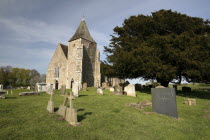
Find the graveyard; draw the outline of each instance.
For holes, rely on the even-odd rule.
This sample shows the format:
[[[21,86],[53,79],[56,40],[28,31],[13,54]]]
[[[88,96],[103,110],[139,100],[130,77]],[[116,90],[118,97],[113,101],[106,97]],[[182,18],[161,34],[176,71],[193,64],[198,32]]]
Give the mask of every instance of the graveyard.
[[[147,139],[208,139],[210,136],[210,101],[209,103],[210,95],[208,91],[200,91],[194,90],[190,93],[180,91],[181,87],[179,85],[176,97],[178,113],[178,119],[173,118],[168,116],[155,113],[152,113],[152,106],[142,109],[136,109],[125,105],[129,103],[136,103],[144,101],[152,101],[151,96],[151,90],[136,91],[137,97],[121,95],[112,95],[109,90],[103,90],[103,95],[98,94],[94,87],[88,87],[87,91],[80,90],[79,97],[75,98],[74,103],[74,107],[77,111],[78,122],[82,124],[75,127],[70,125],[60,116],[55,113],[49,113],[47,110],[47,104],[51,97],[51,96],[42,91],[40,95],[26,96],[19,96],[19,92],[26,92],[30,91],[26,89],[12,90],[13,95],[9,89],[7,94],[5,99],[0,100],[0,139],[70,139]],[[59,107],[63,102],[64,96],[60,94],[60,90],[55,90],[53,95],[54,107],[54,111],[57,112]],[[196,106],[190,106],[182,103],[188,98],[196,99],[197,103]],[[201,88],[197,85],[187,85],[192,87]],[[205,87],[209,88],[209,84]],[[68,93],[70,90],[66,90]]]

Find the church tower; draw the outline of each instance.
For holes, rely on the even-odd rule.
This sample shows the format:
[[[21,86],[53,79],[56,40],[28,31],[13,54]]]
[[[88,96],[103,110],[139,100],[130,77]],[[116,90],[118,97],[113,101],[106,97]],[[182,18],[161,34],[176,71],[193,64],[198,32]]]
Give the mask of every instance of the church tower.
[[[73,36],[72,36],[68,42],[68,65],[67,63],[68,69],[68,76],[70,79],[69,83],[70,83],[69,87],[72,87],[72,83],[75,81],[79,83],[79,85],[81,85],[86,82],[88,87],[94,86],[95,87],[99,87],[100,85],[100,59],[99,61],[100,56],[99,52],[97,49],[97,44],[91,36],[89,32],[88,28],[84,19],[83,18],[77,30]]]

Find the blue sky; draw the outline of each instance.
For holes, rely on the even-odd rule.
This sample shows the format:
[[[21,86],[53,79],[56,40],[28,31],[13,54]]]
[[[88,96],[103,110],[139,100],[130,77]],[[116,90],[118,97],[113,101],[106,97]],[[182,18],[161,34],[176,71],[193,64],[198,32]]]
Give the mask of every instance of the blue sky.
[[[107,46],[109,44],[110,36],[113,32],[113,28],[116,26],[121,26],[125,18],[127,18],[132,15],[144,14],[149,15],[153,12],[162,9],[171,9],[191,16],[200,17],[206,19],[210,19],[210,0],[0,0],[0,66],[10,65],[14,67],[19,67],[38,70],[41,73],[46,73],[47,68],[51,58],[56,48],[58,43],[68,44],[66,43],[72,36],[76,30],[83,16],[84,16],[88,27],[92,36],[97,43],[101,54],[101,60],[105,60],[105,56],[103,53],[103,46]]]

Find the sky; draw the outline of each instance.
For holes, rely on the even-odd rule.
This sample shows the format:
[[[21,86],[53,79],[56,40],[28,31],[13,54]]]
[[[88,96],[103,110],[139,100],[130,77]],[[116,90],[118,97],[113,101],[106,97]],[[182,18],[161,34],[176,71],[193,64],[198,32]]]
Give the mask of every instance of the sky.
[[[117,26],[122,26],[123,21],[131,16],[140,14],[149,15],[153,12],[163,9],[169,9],[195,17],[200,17],[206,19],[210,19],[210,0],[0,0],[0,66],[5,66],[9,65],[13,67],[17,67],[37,70],[42,74],[46,73],[49,63],[56,48],[58,43],[67,44],[68,40],[72,37],[83,17],[84,17],[92,37],[97,42],[97,46],[101,54],[101,60],[105,60],[106,56],[103,52],[103,46],[108,46],[110,42],[111,36],[113,33],[113,28]],[[139,82],[139,78],[130,82],[133,83]],[[140,83],[145,82],[140,79]]]

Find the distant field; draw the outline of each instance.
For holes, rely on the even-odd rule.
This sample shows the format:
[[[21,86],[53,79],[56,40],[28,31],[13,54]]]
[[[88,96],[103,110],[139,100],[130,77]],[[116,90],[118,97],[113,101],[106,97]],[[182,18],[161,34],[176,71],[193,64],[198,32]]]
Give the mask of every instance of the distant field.
[[[76,127],[69,126],[67,122],[59,119],[60,117],[55,114],[49,114],[46,109],[50,96],[42,92],[40,96],[25,96],[19,97],[18,93],[25,90],[13,90],[13,95],[7,95],[7,99],[0,99],[0,140],[9,139],[13,140],[16,139],[35,139],[42,140],[40,139],[59,140],[64,139],[73,140],[77,139],[86,140],[145,140],[151,140],[155,139],[164,140],[210,140],[210,120],[205,117],[210,114],[210,92],[202,91],[194,91],[191,93],[183,93],[180,91],[177,92],[177,101],[179,120],[167,116],[156,114],[146,115],[145,112],[151,112],[151,107],[144,110],[137,110],[124,105],[128,103],[135,103],[140,101],[149,100],[151,101],[150,91],[137,92],[137,97],[119,96],[110,95],[109,91],[105,89],[105,95],[102,96],[97,94],[94,88],[88,88],[88,92],[80,91],[80,97],[75,99],[75,108],[78,109],[78,120],[82,123],[80,126]],[[189,97],[195,98],[197,101],[197,106],[188,106],[183,104],[183,100]],[[63,97],[57,90],[54,99],[56,110],[59,106],[63,101]],[[189,87],[195,88],[193,84]],[[195,86],[199,88],[203,86]]]

